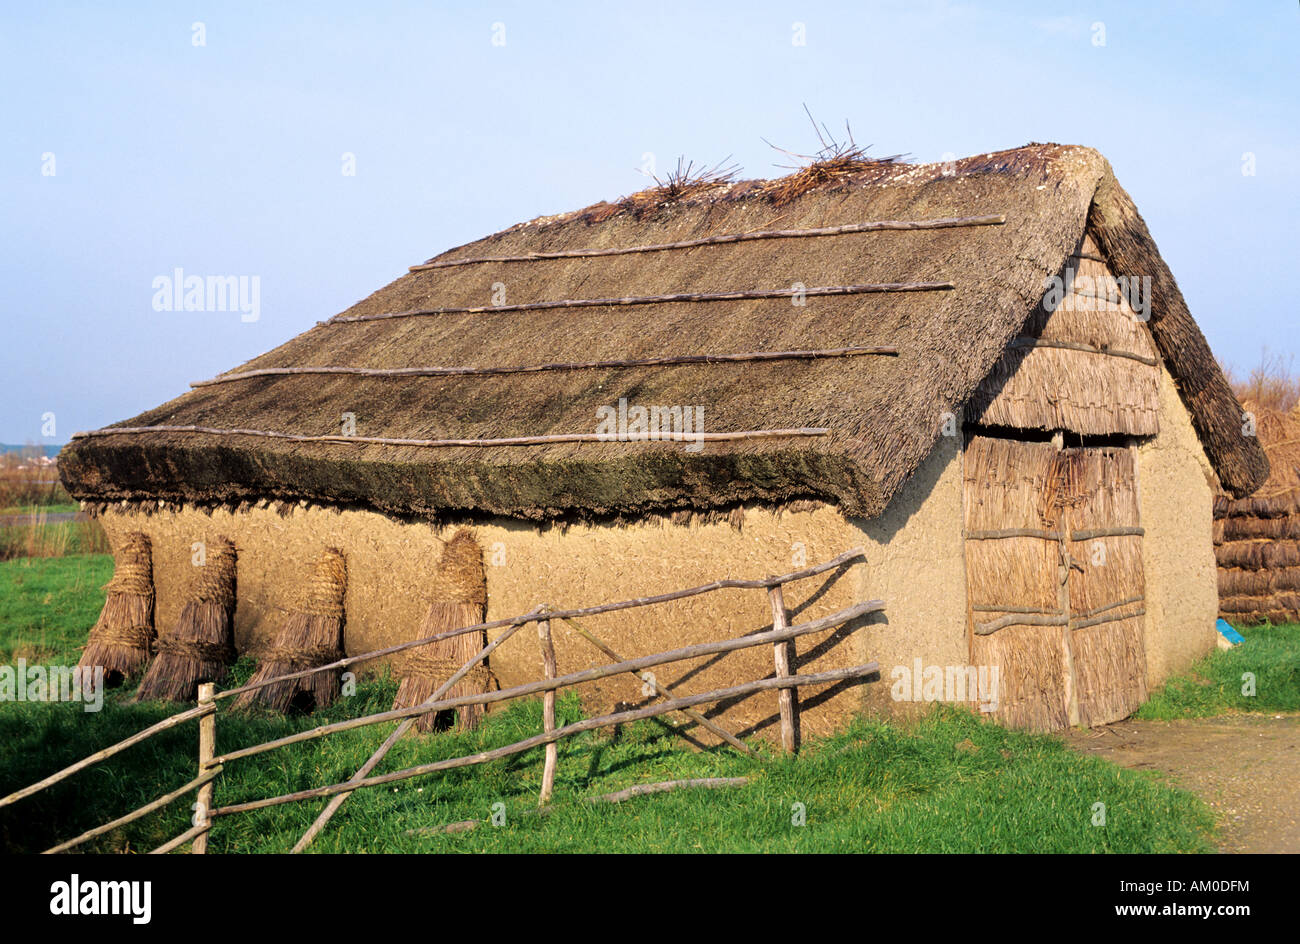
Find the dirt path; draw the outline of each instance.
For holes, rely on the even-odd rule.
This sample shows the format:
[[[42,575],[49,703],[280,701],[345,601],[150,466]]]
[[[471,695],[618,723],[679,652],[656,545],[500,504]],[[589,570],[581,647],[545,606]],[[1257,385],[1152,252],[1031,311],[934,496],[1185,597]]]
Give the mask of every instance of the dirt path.
[[[1098,755],[1126,768],[1163,771],[1175,785],[1199,795],[1215,811],[1220,825],[1219,846],[1222,852],[1300,853],[1300,715],[1243,715],[1169,722],[1130,720],[1091,730],[1072,730],[1065,739],[1078,752]]]

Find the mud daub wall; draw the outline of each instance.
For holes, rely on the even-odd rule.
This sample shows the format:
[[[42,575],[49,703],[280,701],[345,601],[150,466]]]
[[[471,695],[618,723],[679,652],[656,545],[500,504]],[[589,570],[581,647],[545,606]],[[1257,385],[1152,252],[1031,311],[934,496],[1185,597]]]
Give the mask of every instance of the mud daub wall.
[[[1146,589],[1146,639],[1148,686],[1154,687],[1173,674],[1180,673],[1215,646],[1218,599],[1215,556],[1212,539],[1213,473],[1170,374],[1162,367],[1159,387],[1160,433],[1138,446],[1138,473],[1141,520],[1146,533],[1142,544]]]
[[[890,668],[918,657],[944,665],[966,662],[960,529],[960,459],[956,440],[946,437],[885,514],[870,522],[849,521],[828,505],[799,510],[746,509],[731,521],[675,523],[661,517],[629,526],[589,525],[544,529],[505,520],[473,526],[485,557],[489,620],[522,613],[543,602],[557,608],[582,606],[676,590],[723,577],[759,577],[819,563],[857,545],[867,548],[867,559],[841,571],[790,584],[785,597],[795,623],[813,619],[866,599],[886,599],[888,613],[797,642],[796,670],[808,672],[877,660],[885,670],[882,681],[802,689],[804,735],[827,734],[865,705],[880,713],[895,709],[888,697]],[[176,622],[194,577],[192,544],[228,535],[238,547],[237,648],[254,654],[269,642],[288,608],[296,603],[312,562],[325,546],[342,548],[348,560],[346,649],[352,654],[415,638],[443,543],[458,527],[397,521],[374,512],[297,508],[285,516],[270,507],[237,512],[187,507],[148,514],[120,506],[105,512],[102,521],[115,544],[132,529],[147,532],[153,544],[158,628],[165,632]],[[769,604],[763,590],[725,590],[673,603],[591,618],[585,626],[626,657],[763,630],[771,625]],[[663,667],[657,678],[694,693],[772,674],[771,647]],[[525,628],[493,654],[492,670],[502,687],[541,677],[537,633]],[[775,735],[776,694],[764,693],[724,707],[723,720],[735,731]],[[627,677],[590,684],[580,691],[590,710],[605,711],[618,702],[641,703],[640,683]],[[554,630],[561,673],[609,661],[586,642],[559,623]]]
[[[891,700],[891,672],[896,666],[969,664],[962,524],[962,460],[959,437],[940,437],[931,454],[880,517],[868,521],[846,518],[830,506],[780,510],[749,508],[727,520],[676,522],[661,517],[630,525],[582,525],[542,528],[505,519],[473,525],[485,556],[489,619],[517,615],[543,602],[560,609],[668,592],[727,576],[752,577],[795,570],[862,545],[866,559],[842,571],[789,585],[785,599],[795,621],[811,620],[865,599],[884,599],[887,611],[837,632],[806,638],[797,643],[796,670],[813,671],[876,660],[883,669],[879,681],[802,690],[804,734],[827,734],[863,708],[878,715],[924,711],[926,704]],[[147,532],[153,544],[158,628],[164,632],[177,620],[194,576],[191,544],[227,535],[239,551],[236,644],[241,652],[254,652],[268,643],[322,548],[337,545],[348,557],[346,648],[352,654],[415,638],[429,598],[431,578],[444,542],[461,526],[399,521],[374,512],[299,507],[284,515],[269,507],[235,512],[188,507],[153,513],[117,505],[103,514],[103,523],[115,544],[131,529]],[[1138,468],[1147,595],[1146,644],[1150,686],[1181,670],[1212,647],[1216,607],[1208,464],[1168,373],[1160,372],[1160,434],[1140,446]],[[730,591],[589,619],[588,628],[626,657],[770,628],[770,611],[763,591]],[[662,669],[658,680],[694,693],[772,674],[771,650],[765,647]],[[541,677],[537,634],[525,629],[493,655],[492,670],[502,687]],[[775,736],[776,695],[765,693],[723,707],[722,720],[735,731]],[[619,702],[640,703],[640,683],[627,677],[593,683],[580,690],[588,709],[603,712]],[[572,672],[607,660],[561,624],[554,628],[560,672]]]

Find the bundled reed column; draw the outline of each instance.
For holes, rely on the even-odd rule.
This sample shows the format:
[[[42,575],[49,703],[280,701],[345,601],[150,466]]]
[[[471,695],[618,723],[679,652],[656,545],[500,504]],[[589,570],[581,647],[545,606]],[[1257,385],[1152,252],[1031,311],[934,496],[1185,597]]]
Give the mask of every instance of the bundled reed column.
[[[431,582],[430,603],[416,638],[423,638],[484,622],[486,608],[486,581],[481,549],[473,533],[461,528],[446,544]],[[394,709],[413,707],[422,703],[469,661],[479,654],[487,643],[485,630],[455,636],[413,649],[398,663],[401,682],[393,704]],[[446,693],[449,698],[488,692],[491,679],[488,667],[478,663]],[[484,714],[483,705],[467,705],[456,711],[456,726],[461,730],[472,730],[478,726]],[[419,717],[416,723],[418,730],[428,733],[437,727],[436,711]]]
[[[115,682],[137,675],[148,663],[155,633],[154,625],[155,591],[153,581],[151,546],[149,539],[143,532],[135,531],[127,534],[115,554],[114,575],[106,586],[107,597],[98,619],[91,631],[78,666],[85,668],[102,667],[106,681]]]
[[[160,699],[189,702],[195,698],[201,682],[222,682],[235,656],[233,626],[236,598],[236,552],[233,542],[221,537],[207,551],[189,599],[172,631],[158,639],[156,656],[142,681],[135,700]]]
[[[300,671],[329,664],[343,658],[344,605],[347,581],[346,561],[341,551],[331,548],[322,553],[315,565],[312,579],[297,610],[289,614],[249,684],[258,684]],[[293,707],[312,709],[328,707],[338,698],[341,678],[336,670],[265,684],[238,697],[237,704],[244,707],[258,702],[276,711],[287,712]]]

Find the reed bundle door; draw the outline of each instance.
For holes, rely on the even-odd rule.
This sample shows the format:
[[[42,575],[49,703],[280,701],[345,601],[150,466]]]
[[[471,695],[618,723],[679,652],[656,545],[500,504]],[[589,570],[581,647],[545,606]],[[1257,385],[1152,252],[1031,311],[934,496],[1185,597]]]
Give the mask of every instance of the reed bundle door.
[[[1146,698],[1142,552],[1135,451],[1127,446],[1059,448],[1051,443],[970,436],[964,464],[964,507],[971,664],[998,668],[997,716],[1009,725],[1034,730],[1055,730],[1071,724],[1095,725],[1127,717]]]

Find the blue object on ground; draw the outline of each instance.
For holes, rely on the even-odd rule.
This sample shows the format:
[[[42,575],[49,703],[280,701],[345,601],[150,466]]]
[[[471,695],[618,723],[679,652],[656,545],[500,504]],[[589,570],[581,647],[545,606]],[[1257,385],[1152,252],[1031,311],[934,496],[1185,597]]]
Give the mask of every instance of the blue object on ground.
[[[1221,618],[1217,620],[1216,628],[1222,636],[1235,645],[1244,641],[1244,637],[1238,632],[1225,620]]]

